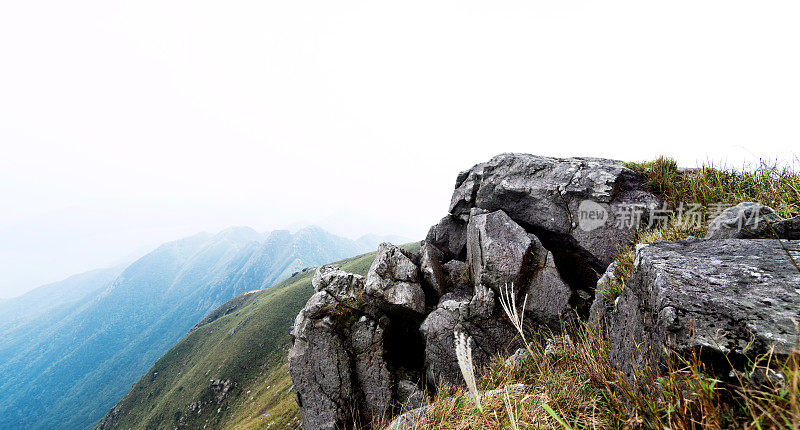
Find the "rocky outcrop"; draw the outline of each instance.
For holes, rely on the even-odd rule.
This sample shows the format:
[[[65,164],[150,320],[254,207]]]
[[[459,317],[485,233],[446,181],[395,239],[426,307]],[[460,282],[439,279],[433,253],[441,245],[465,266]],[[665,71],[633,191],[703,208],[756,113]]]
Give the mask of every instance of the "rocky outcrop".
[[[627,240],[659,200],[645,189],[644,178],[615,161],[598,159],[559,159],[520,154],[503,154],[458,175],[449,213],[432,227],[416,256],[390,244],[381,244],[365,279],[330,267],[321,267],[314,276],[315,292],[297,318],[289,364],[306,430],[351,426],[353,422],[424,407],[426,400],[425,389],[434,390],[438,382],[463,383],[454,348],[454,330],[471,336],[473,364],[483,367],[494,355],[511,353],[519,347],[516,333],[498,303],[501,290],[513,283],[520,307],[526,294],[526,321],[557,330],[563,318],[588,314],[596,283],[619,246]],[[620,209],[640,212],[625,225]]]
[[[643,176],[623,166],[617,161],[592,158],[576,158],[560,159],[523,154],[501,154],[462,173],[458,177],[450,206],[451,215],[464,221],[469,220],[472,207],[490,211],[502,210],[527,231],[537,235],[548,249],[554,253],[555,263],[568,283],[579,289],[592,290],[599,276],[613,259],[618,248],[628,242],[641,221],[648,219],[650,210],[662,204],[658,198],[647,190]]]
[[[300,408],[304,429],[335,429],[343,426],[352,421],[355,395],[353,384],[353,365],[346,341],[334,328],[334,322],[330,315],[318,320],[306,319],[305,324],[295,325],[295,340],[289,354],[289,364],[290,374],[295,387],[297,402]]]
[[[576,312],[583,313],[589,306],[594,293],[590,290],[578,289],[573,290],[563,279],[555,265],[553,253],[547,250],[535,235],[529,235],[532,240],[530,259],[526,272],[527,276],[522,285],[522,292],[527,295],[526,310],[536,321],[557,329],[559,325],[559,321],[572,315]]]
[[[394,401],[393,390],[396,379],[390,370],[387,360],[385,342],[390,340],[386,340],[384,326],[388,325],[388,320],[381,324],[363,315],[358,321],[351,326],[351,332],[350,336],[356,381],[363,396],[363,407],[368,417],[382,417],[390,411]]]
[[[779,238],[791,240],[800,240],[800,215],[789,219],[783,219],[772,224],[772,229],[777,237]]]
[[[727,239],[723,240],[687,239],[674,242],[659,242],[638,247],[633,271],[625,286],[615,310],[611,313],[609,325],[609,341],[612,361],[629,377],[646,365],[655,370],[662,364],[665,349],[684,356],[697,350],[709,366],[718,370],[718,375],[726,375],[730,364],[737,366],[773,347],[776,357],[786,356],[795,344],[797,333],[796,321],[800,321],[800,270],[795,265],[800,259],[800,241],[791,241]]]
[[[235,384],[229,379],[220,380],[218,379],[211,379],[209,386],[215,400],[218,404],[222,402],[228,395]]]
[[[289,353],[289,368],[305,428],[314,429],[333,429],[352,424],[354,420],[384,416],[392,406],[393,375],[389,372],[384,342],[386,322],[363,314],[364,281],[362,277],[345,272],[331,266],[323,266],[316,271],[312,282],[315,292],[296,319],[293,332],[294,341]],[[364,407],[356,408],[360,403]]]

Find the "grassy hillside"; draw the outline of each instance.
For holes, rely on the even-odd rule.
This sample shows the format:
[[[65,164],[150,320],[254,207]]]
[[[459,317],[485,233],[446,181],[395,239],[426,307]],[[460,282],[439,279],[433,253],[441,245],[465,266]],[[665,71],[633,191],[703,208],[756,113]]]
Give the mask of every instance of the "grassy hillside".
[[[92,426],[129,391],[132,384],[195,325],[216,308],[242,293],[271,286],[303,268],[341,259],[372,250],[349,239],[336,236],[316,227],[307,227],[296,232],[278,231],[265,235],[245,227],[233,227],[214,235],[206,233],[165,244],[123,268],[99,271],[73,277],[60,283],[45,286],[17,299],[0,304],[0,375],[0,429],[84,429]]]
[[[243,294],[229,301],[207,316],[180,342],[161,358],[133,387],[123,400],[113,408],[97,427],[102,428],[147,428],[202,427],[207,424],[209,428],[293,428],[299,426],[299,417],[288,372],[287,353],[290,339],[289,330],[295,317],[312,293],[311,280],[315,270],[310,269],[294,275],[269,289]],[[365,275],[376,254],[370,253],[338,262],[343,270]],[[224,397],[212,385],[212,381],[230,381],[231,387]],[[409,244],[403,247],[415,252],[419,244]]]

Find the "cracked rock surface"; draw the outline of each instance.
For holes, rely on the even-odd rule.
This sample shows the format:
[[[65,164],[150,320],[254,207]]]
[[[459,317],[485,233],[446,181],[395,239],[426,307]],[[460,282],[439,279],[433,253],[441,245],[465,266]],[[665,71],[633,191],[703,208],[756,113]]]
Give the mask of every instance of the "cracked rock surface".
[[[800,262],[800,241],[784,241],[782,246],[777,240],[755,239],[750,240],[736,239],[714,240],[687,239],[674,242],[660,242],[638,246],[633,272],[626,284],[617,306],[610,316],[609,331],[612,361],[629,376],[645,365],[658,366],[665,346],[682,355],[699,349],[706,363],[725,374],[729,359],[736,366],[757,355],[766,353],[772,345],[777,356],[785,356],[795,344],[798,333],[794,321],[800,321],[800,272],[789,257]]]
[[[449,210],[455,218],[468,221],[472,207],[490,211],[502,210],[526,230],[537,235],[554,254],[555,264],[562,269],[561,274],[569,283],[578,288],[592,290],[599,276],[612,261],[618,248],[629,241],[642,220],[647,220],[649,211],[661,205],[660,199],[648,191],[643,176],[625,167],[618,161],[594,158],[571,158],[561,159],[524,154],[502,154],[459,174]],[[590,216],[589,212],[578,210],[589,201],[588,206],[606,218],[598,225],[582,221],[580,216]]]

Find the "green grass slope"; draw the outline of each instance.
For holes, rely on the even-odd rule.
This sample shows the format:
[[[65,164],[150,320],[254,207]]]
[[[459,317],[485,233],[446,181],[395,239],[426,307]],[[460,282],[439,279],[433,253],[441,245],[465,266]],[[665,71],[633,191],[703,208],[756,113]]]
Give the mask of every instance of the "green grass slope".
[[[132,388],[130,392],[114,407],[98,425],[99,429],[128,428],[156,429],[181,427],[192,428],[299,428],[299,416],[288,372],[287,355],[290,339],[289,330],[297,314],[314,291],[311,285],[314,269],[309,269],[294,275],[270,288],[240,295],[219,307],[199,323],[189,334],[162,357],[155,364]],[[376,253],[368,253],[336,263],[344,270],[365,275]],[[231,387],[224,398],[211,381],[230,381]],[[403,246],[414,253],[420,245],[416,243]]]

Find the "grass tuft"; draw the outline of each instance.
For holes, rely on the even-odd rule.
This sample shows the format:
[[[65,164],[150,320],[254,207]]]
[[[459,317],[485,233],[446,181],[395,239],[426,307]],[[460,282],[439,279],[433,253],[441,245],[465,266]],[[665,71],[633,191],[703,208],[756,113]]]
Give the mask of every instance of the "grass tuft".
[[[714,208],[718,203],[737,204],[744,201],[755,201],[771,207],[780,215],[787,218],[800,215],[800,174],[791,166],[761,160],[755,167],[738,170],[718,168],[710,165],[688,170],[679,170],[674,159],[663,156],[650,162],[623,163],[626,167],[644,174],[647,178],[651,191],[662,196],[671,207],[678,208],[682,204],[698,204],[705,208]]]

